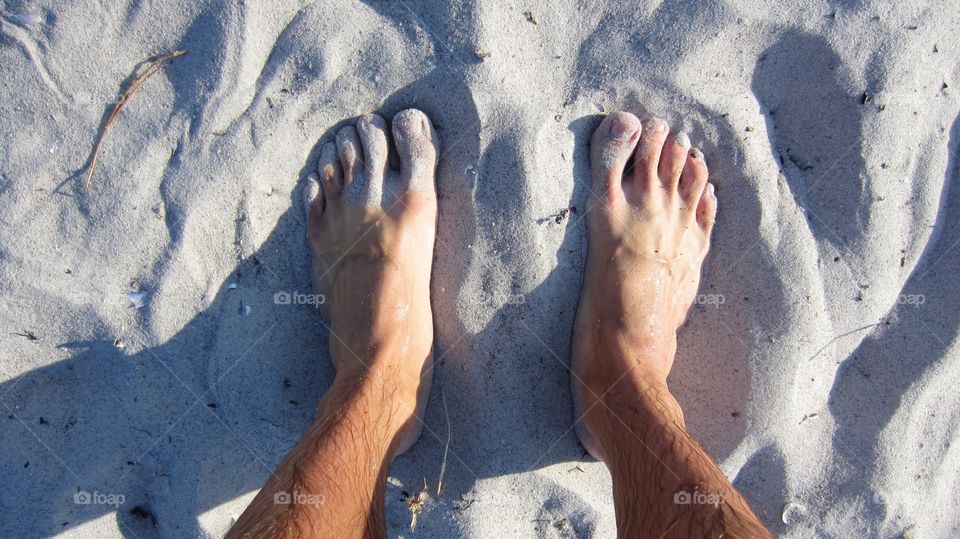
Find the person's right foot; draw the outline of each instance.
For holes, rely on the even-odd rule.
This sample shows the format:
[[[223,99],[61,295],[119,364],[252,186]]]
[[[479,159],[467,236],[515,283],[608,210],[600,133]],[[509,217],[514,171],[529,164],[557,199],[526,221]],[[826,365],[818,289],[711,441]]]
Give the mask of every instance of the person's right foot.
[[[607,401],[612,395],[620,402],[628,402],[651,389],[657,390],[658,399],[670,396],[665,384],[676,351],[676,330],[682,324],[697,293],[702,262],[707,254],[717,203],[701,151],[691,149],[688,136],[682,133],[671,133],[666,122],[652,119],[643,127],[635,115],[621,112],[606,116],[591,138],[592,208],[587,217],[589,246],[581,296],[576,319],[571,363],[574,403],[578,420],[576,431],[584,447],[600,461],[606,456],[597,431],[615,425]],[[671,397],[666,400],[667,413],[682,420],[680,410]]]

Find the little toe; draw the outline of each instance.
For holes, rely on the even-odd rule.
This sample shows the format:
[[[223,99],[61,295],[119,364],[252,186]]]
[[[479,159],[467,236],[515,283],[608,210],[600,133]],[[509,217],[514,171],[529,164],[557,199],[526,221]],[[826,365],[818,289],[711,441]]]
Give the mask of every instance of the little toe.
[[[364,165],[365,190],[363,197],[368,205],[380,205],[382,196],[383,184],[388,168],[388,154],[387,131],[386,123],[381,116],[373,114],[363,115],[358,121],[357,128],[363,151]]]
[[[681,211],[688,212],[692,216],[696,210],[698,204],[701,199],[708,180],[708,172],[702,152],[698,149],[694,148],[688,152],[684,167],[680,175],[678,187],[681,203]]]
[[[308,222],[313,223],[319,219],[323,212],[325,204],[323,196],[321,196],[321,189],[318,178],[315,174],[311,174],[307,179],[302,192],[302,200],[304,207],[305,216],[307,217]]]
[[[685,165],[691,145],[689,137],[685,132],[678,132],[668,137],[662,148],[658,169],[658,173],[663,187],[670,192],[675,192],[679,183],[680,177]]]
[[[718,202],[715,193],[713,183],[707,183],[698,205],[696,215],[698,224],[706,233],[708,238],[714,225]]]
[[[328,209],[321,181],[315,174],[310,174],[301,193],[305,212],[307,224],[306,230],[308,243],[312,249],[316,249],[317,242],[324,232],[323,218]]]
[[[608,203],[623,198],[623,177],[628,162],[641,135],[642,128],[639,120],[635,115],[625,112],[616,112],[607,116],[596,129],[591,138],[590,154],[593,188],[595,194],[604,196]]]
[[[327,207],[329,207],[335,202],[341,191],[343,184],[343,176],[342,167],[338,158],[337,147],[333,142],[327,142],[321,148],[317,164],[317,171]]]
[[[401,183],[400,190],[413,194],[426,194],[435,198],[434,176],[437,164],[438,138],[426,114],[416,109],[406,109],[393,116],[392,130],[400,164],[401,173],[400,178]]]
[[[343,185],[349,196],[352,191],[357,189],[351,186],[363,177],[363,159],[362,148],[357,131],[352,125],[347,125],[340,129],[336,136],[336,142],[337,150],[343,173]]]

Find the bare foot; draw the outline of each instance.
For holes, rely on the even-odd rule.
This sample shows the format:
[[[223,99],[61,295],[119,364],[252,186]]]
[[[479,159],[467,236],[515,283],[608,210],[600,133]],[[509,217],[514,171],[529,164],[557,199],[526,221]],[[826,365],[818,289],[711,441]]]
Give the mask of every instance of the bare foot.
[[[434,184],[438,142],[429,120],[421,111],[410,109],[393,116],[392,137],[402,168],[395,172],[388,167],[388,128],[382,116],[364,115],[355,126],[347,125],[336,134],[336,142],[328,142],[321,148],[317,176],[311,176],[303,192],[308,215],[308,240],[314,256],[312,267],[314,290],[325,295],[324,316],[330,323],[330,353],[339,377],[382,377],[391,394],[392,416],[398,423],[398,453],[407,449],[419,436],[421,424],[414,415],[422,412],[429,392],[433,334],[429,289],[437,215],[437,201]]]
[[[672,365],[676,347],[676,330],[684,321],[698,290],[701,266],[707,252],[717,204],[702,153],[690,147],[689,137],[682,133],[671,133],[667,123],[653,119],[643,126],[633,114],[619,112],[606,117],[594,133],[591,142],[592,196],[588,223],[589,249],[574,334],[572,362],[573,395],[578,419],[583,411],[587,413],[577,425],[577,434],[587,450],[601,461],[606,455],[598,440],[596,414],[605,411],[604,399],[614,391],[641,392],[654,387],[667,396],[666,379]],[[683,422],[679,408],[674,401],[664,404]]]

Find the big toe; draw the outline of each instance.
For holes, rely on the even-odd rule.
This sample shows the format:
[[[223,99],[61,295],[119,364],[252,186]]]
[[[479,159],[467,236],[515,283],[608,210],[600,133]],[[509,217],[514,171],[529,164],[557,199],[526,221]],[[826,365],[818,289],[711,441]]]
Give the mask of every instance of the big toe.
[[[392,131],[400,163],[400,192],[406,196],[435,198],[434,176],[437,164],[438,139],[429,119],[424,113],[416,109],[406,109],[396,114],[393,119]]]
[[[641,132],[641,123],[635,115],[625,112],[616,112],[607,116],[596,129],[592,135],[590,152],[593,189],[596,195],[601,195],[611,202],[622,198],[622,185],[625,169]]]

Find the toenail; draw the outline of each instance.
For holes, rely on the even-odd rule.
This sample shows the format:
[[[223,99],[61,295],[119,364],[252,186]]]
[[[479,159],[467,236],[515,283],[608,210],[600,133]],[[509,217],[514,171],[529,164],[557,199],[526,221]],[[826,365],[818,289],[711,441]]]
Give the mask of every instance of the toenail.
[[[712,183],[708,183],[707,186],[707,191],[710,196],[715,196],[714,190],[715,190],[714,186]]]
[[[615,121],[611,129],[611,136],[618,141],[625,142],[630,140],[636,131],[635,127],[632,126],[631,123],[622,118],[616,121]]]
[[[675,139],[676,143],[685,148],[690,148],[691,142],[688,135],[684,131],[677,134]]]
[[[336,168],[332,163],[328,163],[323,167],[322,174],[323,179],[328,182],[332,182],[336,175]]]
[[[649,132],[657,132],[666,131],[669,127],[666,121],[659,118],[651,118],[647,123],[645,127]]]
[[[427,122],[425,115],[417,113],[410,108],[400,113],[395,117],[394,121],[398,124],[401,129],[410,135],[423,135],[427,133]]]
[[[361,117],[360,121],[364,126],[366,128],[374,127],[375,128],[381,128],[385,127],[385,122],[381,116],[373,114],[366,114]]]
[[[697,160],[701,160],[701,162],[704,158],[704,157],[703,153],[697,148],[692,148],[689,153],[690,156]]]

